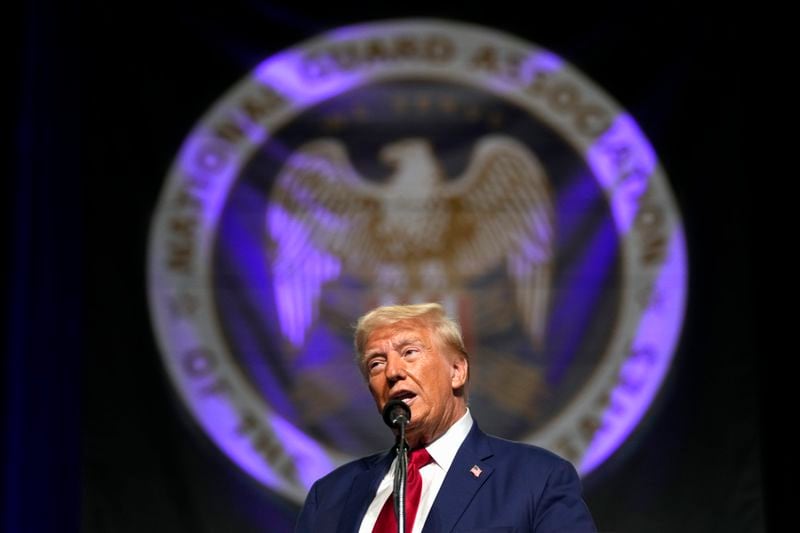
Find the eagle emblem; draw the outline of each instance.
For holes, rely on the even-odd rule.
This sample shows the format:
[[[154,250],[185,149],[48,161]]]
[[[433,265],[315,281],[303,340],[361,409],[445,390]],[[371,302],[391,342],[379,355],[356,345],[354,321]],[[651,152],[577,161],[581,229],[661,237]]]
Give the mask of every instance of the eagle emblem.
[[[356,170],[342,141],[325,137],[305,143],[290,155],[277,175],[271,191],[267,213],[268,252],[281,331],[294,346],[300,347],[317,316],[322,286],[346,272],[360,280],[391,301],[433,299],[445,299],[481,275],[502,264],[513,281],[515,298],[522,320],[534,344],[540,347],[544,340],[554,253],[554,207],[544,166],[528,147],[506,135],[488,135],[476,142],[463,175],[453,178],[446,175],[429,141],[423,138],[405,138],[383,146],[378,156],[393,169],[384,182],[366,179]]]

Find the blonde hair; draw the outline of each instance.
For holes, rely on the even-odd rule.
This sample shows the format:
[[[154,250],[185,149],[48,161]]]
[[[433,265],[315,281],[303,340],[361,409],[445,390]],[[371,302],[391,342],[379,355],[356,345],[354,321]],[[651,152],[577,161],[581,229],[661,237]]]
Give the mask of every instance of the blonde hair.
[[[401,321],[410,321],[429,328],[443,345],[451,349],[469,362],[469,356],[465,347],[460,326],[454,319],[448,317],[443,307],[437,303],[425,303],[423,304],[380,306],[368,312],[358,319],[355,330],[354,339],[357,361],[360,369],[362,363],[364,352],[368,338],[376,329],[392,325]]]

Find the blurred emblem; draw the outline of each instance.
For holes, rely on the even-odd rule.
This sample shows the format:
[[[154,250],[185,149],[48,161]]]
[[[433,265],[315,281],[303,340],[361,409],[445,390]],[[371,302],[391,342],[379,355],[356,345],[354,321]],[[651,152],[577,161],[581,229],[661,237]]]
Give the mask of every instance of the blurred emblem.
[[[272,191],[268,213],[268,230],[275,245],[273,267],[282,331],[298,347],[304,343],[307,330],[317,318],[321,286],[338,277],[343,269],[350,271],[384,298],[394,301],[444,299],[450,301],[465,286],[498,265],[504,266],[514,280],[514,295],[531,337],[538,345],[543,341],[553,253],[553,207],[543,166],[529,148],[509,137],[496,135],[478,138],[463,175],[449,181],[427,138],[405,138],[380,147],[378,154],[392,169],[383,184],[363,178],[353,166],[342,143],[333,139],[318,139],[303,145],[287,160]],[[308,261],[309,255],[319,260]]]
[[[170,168],[152,222],[148,258],[148,292],[154,331],[169,378],[194,419],[232,462],[271,489],[300,503],[313,481],[345,461],[392,445],[353,359],[352,326],[359,315],[379,304],[439,301],[460,321],[472,359],[471,410],[485,431],[546,447],[572,460],[582,475],[590,475],[622,445],[646,414],[667,375],[679,337],[686,296],[686,254],[680,216],[655,153],[631,116],[582,74],[551,52],[493,29],[442,20],[410,19],[342,27],[266,59],[210,108],[189,134]],[[476,464],[470,471],[477,479],[483,472]]]

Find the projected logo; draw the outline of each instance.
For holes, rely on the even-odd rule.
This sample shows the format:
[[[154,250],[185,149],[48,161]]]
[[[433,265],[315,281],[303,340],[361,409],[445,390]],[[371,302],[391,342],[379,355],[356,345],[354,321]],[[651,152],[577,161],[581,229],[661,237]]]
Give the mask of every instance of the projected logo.
[[[679,215],[654,152],[632,118],[595,85],[554,54],[513,37],[484,27],[428,19],[383,22],[339,29],[267,59],[217,103],[191,132],[170,170],[152,224],[149,255],[149,295],[154,328],[168,373],[195,419],[225,454],[265,485],[300,502],[313,481],[341,463],[392,444],[353,360],[352,326],[358,316],[378,304],[440,301],[461,322],[473,363],[471,410],[483,428],[491,433],[544,446],[571,459],[585,476],[611,455],[640,422],[668,372],[682,323],[686,293],[685,245]]]

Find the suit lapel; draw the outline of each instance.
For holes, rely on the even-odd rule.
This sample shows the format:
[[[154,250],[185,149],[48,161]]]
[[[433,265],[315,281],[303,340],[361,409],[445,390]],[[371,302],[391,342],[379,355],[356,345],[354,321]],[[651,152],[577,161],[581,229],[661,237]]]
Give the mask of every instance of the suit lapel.
[[[483,484],[490,478],[494,468],[484,461],[493,455],[485,434],[479,430],[475,422],[472,428],[458,451],[435,500],[430,513],[423,529],[423,533],[444,533],[452,531],[459,519]]]
[[[364,515],[372,500],[382,479],[388,470],[394,457],[394,453],[388,452],[376,457],[366,470],[359,474],[354,480],[347,498],[341,512],[337,533],[357,533]]]

